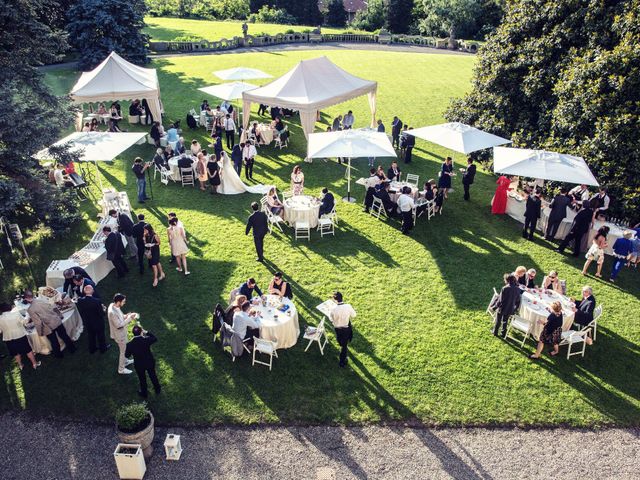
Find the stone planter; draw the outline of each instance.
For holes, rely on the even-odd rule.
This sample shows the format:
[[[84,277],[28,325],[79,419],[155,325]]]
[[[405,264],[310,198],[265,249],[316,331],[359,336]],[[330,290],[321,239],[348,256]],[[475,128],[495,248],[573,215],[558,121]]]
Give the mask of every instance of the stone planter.
[[[142,480],[146,472],[146,466],[141,446],[137,444],[119,443],[114,452],[114,457],[118,471],[119,478],[121,479]]]
[[[142,431],[131,433],[126,433],[117,429],[117,433],[119,438],[122,443],[131,444],[140,444],[143,452],[144,458],[148,460],[153,453],[153,449],[152,442],[154,438],[154,416],[150,412],[150,423]]]

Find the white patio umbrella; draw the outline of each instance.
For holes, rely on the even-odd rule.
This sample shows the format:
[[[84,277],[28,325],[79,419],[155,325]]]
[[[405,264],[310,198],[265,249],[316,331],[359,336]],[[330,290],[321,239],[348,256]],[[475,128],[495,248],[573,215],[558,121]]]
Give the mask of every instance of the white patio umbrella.
[[[499,173],[570,183],[598,186],[599,184],[583,158],[566,154],[541,150],[536,150],[502,147],[494,147],[494,172]]]
[[[332,132],[310,133],[308,140],[307,158],[348,157],[347,173],[348,183],[347,196],[342,199],[349,202],[356,201],[350,195],[351,159],[362,157],[396,157],[396,152],[386,134],[369,129],[355,129]]]
[[[242,81],[247,80],[272,78],[272,75],[266,73],[260,70],[254,68],[244,67],[236,67],[229,69],[221,70],[213,72],[215,75],[224,80],[237,80]]]
[[[234,100],[242,97],[243,92],[257,88],[257,86],[252,84],[236,81],[234,82],[226,83],[204,87],[198,89],[198,90],[215,97],[225,100]]]
[[[67,143],[70,143],[70,151],[80,153],[79,161],[94,162],[99,182],[100,187],[102,190],[102,184],[97,162],[102,161],[111,161],[133,145],[138,143],[146,137],[146,134],[142,132],[121,132],[117,133],[103,132],[76,132],[54,143],[52,146],[60,146]],[[36,159],[44,159],[51,158],[48,147],[35,154]]]
[[[459,153],[468,154],[472,152],[505,144],[512,143],[510,140],[488,133],[471,126],[457,122],[453,122],[443,124],[424,127],[406,131],[407,134],[426,140]]]

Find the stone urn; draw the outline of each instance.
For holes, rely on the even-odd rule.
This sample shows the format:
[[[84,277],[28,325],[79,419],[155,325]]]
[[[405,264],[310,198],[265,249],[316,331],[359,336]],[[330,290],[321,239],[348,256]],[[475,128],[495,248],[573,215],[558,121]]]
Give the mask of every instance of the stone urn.
[[[116,424],[116,428],[118,436],[121,442],[127,444],[140,444],[142,449],[145,460],[147,460],[153,455],[153,448],[152,444],[154,437],[154,418],[153,413],[149,412],[150,419],[148,424],[143,429],[136,432],[122,432]]]

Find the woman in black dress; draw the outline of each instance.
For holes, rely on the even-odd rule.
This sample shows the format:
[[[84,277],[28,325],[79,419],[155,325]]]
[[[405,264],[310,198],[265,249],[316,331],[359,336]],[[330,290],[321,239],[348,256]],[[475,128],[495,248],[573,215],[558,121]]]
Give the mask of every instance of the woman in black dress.
[[[153,287],[157,287],[158,282],[164,279],[165,277],[160,260],[160,239],[159,237],[150,224],[145,224],[144,229],[145,255],[147,257],[149,266],[152,270],[154,275]]]
[[[25,328],[26,319],[17,311],[12,311],[12,306],[6,303],[0,303],[0,332],[10,355],[14,357],[20,369],[23,370],[22,355],[26,355],[31,362],[33,368],[36,369],[41,363],[36,361],[35,356],[28,341],[27,334]]]
[[[216,155],[210,155],[208,162],[206,166],[207,167],[208,177],[211,188],[211,194],[217,193],[217,187],[221,184],[220,175],[220,168],[217,160],[216,159]]]
[[[546,321],[543,330],[540,335],[538,345],[535,353],[529,356],[529,358],[534,360],[539,358],[544,348],[545,344],[553,346],[553,350],[549,355],[554,356],[558,354],[562,331],[563,320],[562,307],[559,301],[555,301],[550,306],[551,312]]]
[[[440,191],[444,196],[444,198],[448,198],[448,191],[451,187],[451,179],[453,175],[453,166],[451,157],[447,157],[445,161],[442,165],[440,176],[438,183],[438,187]]]

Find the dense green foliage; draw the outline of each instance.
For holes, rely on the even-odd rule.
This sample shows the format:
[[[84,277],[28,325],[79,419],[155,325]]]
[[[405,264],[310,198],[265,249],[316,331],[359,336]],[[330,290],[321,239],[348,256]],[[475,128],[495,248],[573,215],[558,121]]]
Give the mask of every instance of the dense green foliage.
[[[386,20],[386,5],[385,0],[368,0],[367,8],[356,13],[354,19],[351,23],[352,28],[370,31],[375,31],[385,26]]]
[[[144,0],[148,8],[148,13],[153,16],[173,16],[202,18],[223,19],[245,19],[249,14],[249,2],[246,0],[202,0],[198,1],[186,0]]]
[[[325,23],[330,26],[335,27],[342,27],[346,24],[347,14],[344,8],[344,4],[342,0],[330,0],[327,4],[327,10],[325,14]]]
[[[116,424],[118,429],[126,433],[135,433],[140,431],[148,425],[150,420],[150,413],[145,402],[134,402],[121,406],[116,413]]]
[[[24,227],[42,223],[57,233],[65,232],[78,218],[76,202],[73,196],[62,191],[48,181],[47,172],[41,169],[32,156],[43,147],[56,141],[61,130],[69,125],[73,117],[72,107],[66,97],[60,98],[52,95],[43,82],[43,76],[35,67],[60,59],[57,53],[65,50],[66,42],[62,32],[51,28],[39,20],[47,12],[55,9],[56,5],[48,0],[16,0],[11,7],[0,9],[0,97],[4,103],[0,111],[0,215],[12,221],[18,221]],[[65,148],[58,152],[66,156]]]
[[[491,32],[498,26],[502,18],[504,0],[421,0],[417,10],[417,22],[419,31],[425,35],[442,37],[467,38],[474,38],[479,39]]]
[[[389,0],[386,15],[386,28],[388,28],[390,32],[400,34],[408,33],[413,20],[412,13],[414,5],[414,0]]]
[[[257,12],[249,15],[249,20],[253,23],[268,23],[284,25],[292,25],[296,23],[296,18],[290,14],[284,9],[280,9],[265,5],[260,8]]]
[[[637,145],[640,123],[640,1],[602,2],[595,0],[534,1],[526,0],[512,3],[501,26],[481,50],[471,92],[462,100],[453,103],[446,116],[452,120],[459,120],[513,138],[517,146],[559,151],[584,157],[601,183],[609,187],[613,201],[610,211],[637,219],[640,215],[640,150]]]
[[[92,69],[101,62],[113,51],[135,64],[144,64],[148,62],[147,55],[147,36],[142,32],[144,27],[144,16],[146,9],[144,0],[84,0],[76,3],[70,10],[68,15],[69,21],[67,27],[70,43],[79,54],[79,67],[84,70]]]

